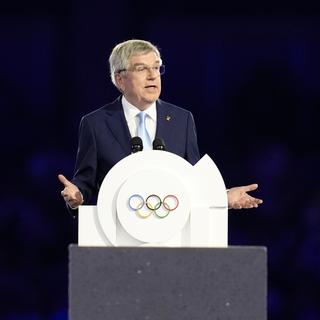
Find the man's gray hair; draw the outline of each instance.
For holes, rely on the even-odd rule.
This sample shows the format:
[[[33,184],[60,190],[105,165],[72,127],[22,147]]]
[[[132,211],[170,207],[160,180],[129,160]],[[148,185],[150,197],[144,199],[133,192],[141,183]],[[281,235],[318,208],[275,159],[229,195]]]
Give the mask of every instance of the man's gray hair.
[[[129,61],[132,56],[143,54],[146,54],[150,52],[154,52],[159,58],[162,64],[160,53],[157,47],[151,43],[143,40],[133,39],[134,40],[129,40],[118,44],[114,47],[109,58],[110,73],[113,84],[117,87],[115,79],[115,74],[122,70],[128,69],[129,65]]]

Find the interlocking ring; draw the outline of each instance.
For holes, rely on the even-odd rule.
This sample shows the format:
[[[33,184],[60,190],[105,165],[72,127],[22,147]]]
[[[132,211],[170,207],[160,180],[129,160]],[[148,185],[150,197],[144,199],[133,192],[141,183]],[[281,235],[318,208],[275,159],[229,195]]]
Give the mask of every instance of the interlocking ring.
[[[140,210],[144,205],[144,200],[142,196],[138,194],[133,194],[135,195],[130,196],[128,203],[128,204],[130,208],[131,209],[135,211],[136,210]],[[138,200],[138,204],[137,202]]]
[[[148,209],[153,211],[157,210],[161,207],[162,203],[161,199],[158,195],[152,194],[153,195],[149,195],[146,199],[146,205]],[[154,202],[157,201],[157,203]]]
[[[149,195],[145,200],[140,194],[134,194],[129,197],[128,204],[129,208],[133,211],[135,211],[138,216],[145,219],[149,217],[153,213],[159,218],[163,218],[167,217],[169,213],[177,209],[179,202],[178,198],[174,195],[170,194],[164,197],[163,201],[158,195],[154,194]],[[149,211],[146,212],[141,210],[145,205]],[[162,206],[164,213],[160,213],[159,210]]]
[[[163,206],[164,206],[166,210],[170,211],[174,211],[178,206],[179,205],[179,201],[177,197],[173,195],[167,195],[163,200]],[[173,198],[174,202],[173,209],[172,207],[171,209],[169,204],[171,201],[169,202],[168,200]],[[166,201],[167,199],[167,202]]]
[[[142,212],[140,210],[136,210],[136,214],[140,217],[144,219],[148,218],[152,213],[152,211]]]

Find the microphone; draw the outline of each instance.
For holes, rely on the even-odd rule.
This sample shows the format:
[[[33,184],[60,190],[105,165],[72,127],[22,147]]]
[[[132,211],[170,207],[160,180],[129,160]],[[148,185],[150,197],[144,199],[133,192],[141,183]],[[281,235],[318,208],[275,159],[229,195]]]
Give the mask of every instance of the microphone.
[[[132,153],[135,153],[143,150],[143,143],[141,138],[137,136],[131,139],[131,149]]]
[[[166,150],[165,145],[163,139],[159,138],[156,137],[153,142],[153,150],[160,150],[164,151]]]

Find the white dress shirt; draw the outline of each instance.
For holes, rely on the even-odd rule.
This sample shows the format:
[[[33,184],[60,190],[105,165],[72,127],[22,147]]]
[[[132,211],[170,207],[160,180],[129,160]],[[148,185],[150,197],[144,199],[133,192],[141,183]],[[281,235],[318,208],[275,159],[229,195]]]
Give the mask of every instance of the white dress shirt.
[[[138,124],[139,120],[138,119],[137,114],[141,112],[141,110],[140,110],[129,102],[127,100],[123,95],[121,100],[126,120],[126,121],[128,125],[131,136],[132,137],[133,137],[137,136]],[[152,143],[155,138],[156,132],[157,117],[156,106],[156,102],[154,102],[149,108],[144,111],[148,116],[146,118],[146,128]]]

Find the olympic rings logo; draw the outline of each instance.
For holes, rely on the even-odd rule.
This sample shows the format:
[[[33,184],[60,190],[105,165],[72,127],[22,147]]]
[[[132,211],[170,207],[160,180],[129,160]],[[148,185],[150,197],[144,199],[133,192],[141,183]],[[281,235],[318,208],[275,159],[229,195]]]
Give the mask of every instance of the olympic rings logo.
[[[167,217],[169,213],[177,209],[179,205],[179,199],[174,195],[169,194],[165,196],[162,201],[158,195],[154,194],[149,195],[145,200],[140,194],[134,194],[129,197],[128,201],[128,205],[131,210],[136,212],[139,217],[144,219],[150,217],[153,212],[157,217],[162,218]],[[148,209],[146,210],[142,210],[144,206]]]

